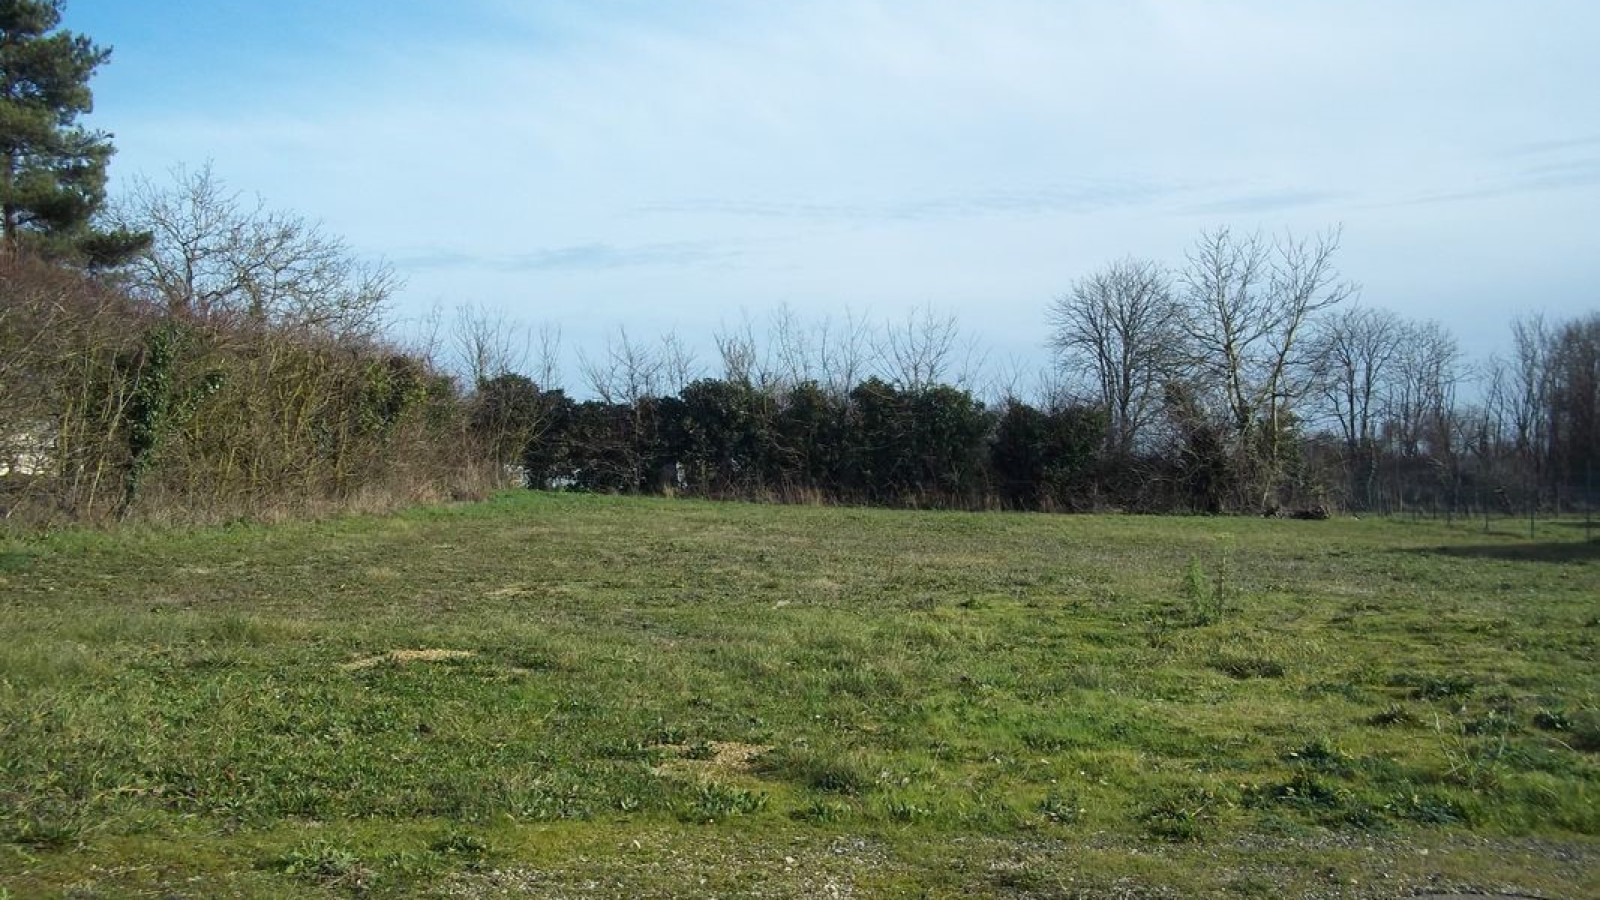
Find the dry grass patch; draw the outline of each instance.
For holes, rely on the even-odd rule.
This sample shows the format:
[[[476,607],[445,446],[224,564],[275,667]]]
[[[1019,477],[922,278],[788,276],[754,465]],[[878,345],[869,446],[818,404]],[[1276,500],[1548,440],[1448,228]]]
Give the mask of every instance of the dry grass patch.
[[[349,671],[367,669],[386,662],[401,664],[416,662],[443,662],[471,658],[477,656],[476,651],[443,649],[398,649],[374,656],[366,657],[342,664],[340,668]]]
[[[656,774],[671,777],[695,777],[706,779],[718,777],[753,775],[755,761],[772,750],[773,746],[724,741],[710,741],[694,744],[660,745],[660,749],[675,753],[676,757],[665,761],[653,769]]]

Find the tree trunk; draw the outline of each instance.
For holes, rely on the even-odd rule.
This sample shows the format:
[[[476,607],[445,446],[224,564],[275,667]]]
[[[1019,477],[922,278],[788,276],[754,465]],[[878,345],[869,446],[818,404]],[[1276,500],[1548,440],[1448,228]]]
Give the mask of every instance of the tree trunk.
[[[0,167],[0,190],[5,198],[3,205],[3,250],[9,256],[14,255],[17,247],[17,207],[11,198],[14,190],[17,161],[15,153],[6,153],[4,165]]]

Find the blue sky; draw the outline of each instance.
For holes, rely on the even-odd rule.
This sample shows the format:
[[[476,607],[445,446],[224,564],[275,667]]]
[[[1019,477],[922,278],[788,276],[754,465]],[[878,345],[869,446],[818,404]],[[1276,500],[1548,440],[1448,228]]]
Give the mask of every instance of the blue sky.
[[[209,162],[230,185],[322,222],[366,255],[387,258],[406,280],[398,315],[470,302],[562,326],[570,346],[591,346],[619,323],[640,336],[674,328],[691,337],[785,303],[804,317],[843,313],[899,319],[920,306],[953,313],[999,357],[1044,361],[1045,307],[1077,278],[1126,253],[1176,262],[1202,227],[1308,231],[1343,225],[1342,271],[1361,285],[1363,302],[1447,323],[1475,355],[1504,346],[1508,320],[1523,309],[1571,316],[1600,306],[1600,4],[1587,0],[1405,2],[961,0],[739,2],[615,0],[371,0],[174,3],[68,0],[65,25],[115,49],[96,81],[95,125],[116,133],[113,181]]]

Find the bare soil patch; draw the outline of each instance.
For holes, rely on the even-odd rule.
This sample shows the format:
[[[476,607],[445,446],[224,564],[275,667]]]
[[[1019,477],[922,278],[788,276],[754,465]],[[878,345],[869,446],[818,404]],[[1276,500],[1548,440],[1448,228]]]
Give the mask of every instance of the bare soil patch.
[[[703,744],[662,745],[661,749],[675,752],[678,757],[664,761],[652,771],[660,775],[679,777],[693,776],[705,778],[751,774],[756,759],[773,749],[770,745],[760,745],[737,742],[711,741]]]

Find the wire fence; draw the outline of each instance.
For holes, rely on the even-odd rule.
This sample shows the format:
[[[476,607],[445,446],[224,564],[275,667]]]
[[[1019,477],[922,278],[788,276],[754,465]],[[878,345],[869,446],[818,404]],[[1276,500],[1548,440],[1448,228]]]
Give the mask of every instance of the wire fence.
[[[1373,512],[1392,518],[1437,521],[1478,529],[1485,533],[1521,534],[1535,540],[1542,538],[1570,540],[1580,532],[1584,541],[1600,541],[1600,488],[1587,479],[1584,483],[1513,487],[1481,485],[1469,487],[1449,487],[1385,492]]]

